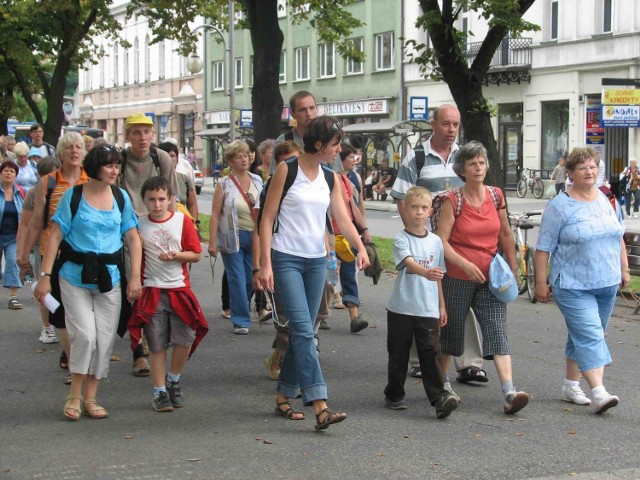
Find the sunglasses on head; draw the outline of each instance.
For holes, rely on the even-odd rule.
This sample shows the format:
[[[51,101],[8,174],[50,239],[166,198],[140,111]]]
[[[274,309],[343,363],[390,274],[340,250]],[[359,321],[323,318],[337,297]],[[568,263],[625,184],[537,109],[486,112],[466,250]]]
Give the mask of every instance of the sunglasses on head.
[[[342,129],[342,125],[338,122],[336,121],[331,125],[330,129],[333,134],[337,133]]]

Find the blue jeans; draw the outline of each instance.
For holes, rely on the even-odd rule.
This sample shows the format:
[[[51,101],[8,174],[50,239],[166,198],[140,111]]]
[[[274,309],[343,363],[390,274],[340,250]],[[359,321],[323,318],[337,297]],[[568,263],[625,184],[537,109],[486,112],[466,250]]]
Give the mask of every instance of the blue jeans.
[[[252,255],[252,231],[239,230],[239,251],[231,254],[222,254],[222,257],[228,281],[230,298],[231,318],[231,322],[235,326],[248,328],[251,324],[249,303],[253,294],[252,275],[253,262]]]
[[[323,376],[314,342],[313,326],[320,304],[325,284],[327,257],[313,258],[306,258],[295,256],[272,250],[272,265],[276,295],[288,321],[290,337],[288,346],[281,364],[281,371],[277,387],[279,393],[289,398],[295,398],[301,388],[304,403],[308,404],[314,401],[327,399],[327,387]]]
[[[360,305],[358,287],[356,276],[357,275],[355,259],[353,262],[349,262],[341,261],[340,268],[340,282],[343,294],[343,303],[358,306]]]
[[[20,288],[22,285],[19,276],[19,268],[16,263],[16,234],[0,234],[0,253],[4,252],[5,260],[5,267],[3,275],[3,286],[6,288],[13,288],[11,287]],[[0,254],[0,260],[2,258]]]
[[[553,293],[560,310],[564,316],[568,331],[568,337],[566,347],[566,357],[577,362],[580,370],[585,371],[602,367],[612,362],[611,356],[606,343],[604,334],[612,311],[618,286],[613,286],[589,290],[562,289],[558,287],[553,287]]]

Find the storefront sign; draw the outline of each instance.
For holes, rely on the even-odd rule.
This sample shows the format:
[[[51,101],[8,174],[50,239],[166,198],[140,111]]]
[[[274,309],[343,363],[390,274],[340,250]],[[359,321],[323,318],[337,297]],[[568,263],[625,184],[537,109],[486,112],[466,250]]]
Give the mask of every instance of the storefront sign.
[[[600,126],[605,127],[618,127],[629,128],[640,127],[640,105],[635,106],[633,105],[623,106],[603,105]]]
[[[319,115],[329,115],[337,117],[350,116],[384,115],[389,113],[388,106],[388,101],[385,99],[368,100],[360,100],[319,104],[318,109]]]
[[[605,129],[600,126],[601,112],[601,107],[600,98],[595,95],[586,97],[586,113],[585,118],[586,136],[585,140],[587,145],[604,145],[605,141]]]
[[[640,105],[640,89],[603,89],[602,94],[602,105]]]
[[[230,116],[228,109],[223,111],[204,112],[205,120],[206,125],[219,125],[223,124],[225,125],[229,125]]]

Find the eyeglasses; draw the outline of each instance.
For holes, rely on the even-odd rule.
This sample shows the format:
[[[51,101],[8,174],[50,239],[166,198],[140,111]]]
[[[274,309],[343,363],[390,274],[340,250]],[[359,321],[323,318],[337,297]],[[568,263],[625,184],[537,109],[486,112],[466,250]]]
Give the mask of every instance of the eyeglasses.
[[[274,322],[278,327],[283,328],[287,327],[288,323],[289,323],[288,318],[284,324],[281,324],[279,318],[276,308],[276,304],[274,295],[274,291],[267,291],[272,308],[272,317]]]
[[[330,129],[333,134],[337,133],[342,129],[342,125],[338,122],[334,122],[331,126]]]
[[[109,152],[109,153],[114,152],[117,154],[120,154],[120,149],[117,147],[113,145],[103,145],[100,147],[100,151]]]

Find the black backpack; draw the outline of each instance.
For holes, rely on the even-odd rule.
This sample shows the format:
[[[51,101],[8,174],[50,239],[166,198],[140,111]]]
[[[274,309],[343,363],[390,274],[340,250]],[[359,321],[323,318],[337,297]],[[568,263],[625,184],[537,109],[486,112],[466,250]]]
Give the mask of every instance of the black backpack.
[[[281,205],[289,189],[293,184],[297,175],[298,169],[298,157],[291,157],[285,161],[288,167],[287,176],[285,181],[276,216],[274,221],[272,234],[273,233],[277,232],[279,227],[278,220]],[[260,210],[258,214],[257,223],[256,227],[259,233],[260,224],[262,219],[262,214],[271,180],[271,177],[264,185],[260,195]],[[335,174],[333,170],[325,164],[320,164],[327,183],[331,192],[334,186]],[[327,227],[330,233],[333,233],[329,213],[327,210]]]
[[[71,216],[71,220],[73,220],[77,212],[82,195],[84,183],[73,187],[73,191],[71,200],[70,204]],[[121,189],[114,185],[111,185],[112,193],[115,199],[121,214],[123,212],[125,203],[124,196]]]
[[[424,147],[421,143],[414,148],[415,157],[416,161],[416,170],[417,178],[419,178],[421,169],[423,168],[425,161],[425,152]]]

